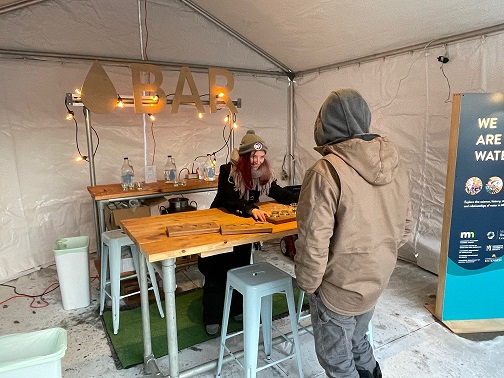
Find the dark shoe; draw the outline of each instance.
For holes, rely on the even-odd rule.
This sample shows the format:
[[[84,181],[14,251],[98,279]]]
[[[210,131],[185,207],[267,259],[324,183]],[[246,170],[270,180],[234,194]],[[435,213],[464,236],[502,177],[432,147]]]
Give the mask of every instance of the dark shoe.
[[[376,366],[373,372],[373,378],[382,378],[382,373],[379,365],[377,361]]]
[[[370,371],[357,369],[358,375],[359,373],[359,378],[382,378],[382,373],[379,365],[378,362],[377,362],[375,367],[372,373]]]
[[[372,373],[371,372],[367,370],[363,370],[357,369],[358,375],[359,373],[359,378],[374,378]]]
[[[210,324],[205,326],[206,331],[210,336],[214,336],[218,333],[220,329],[220,325],[218,324]]]

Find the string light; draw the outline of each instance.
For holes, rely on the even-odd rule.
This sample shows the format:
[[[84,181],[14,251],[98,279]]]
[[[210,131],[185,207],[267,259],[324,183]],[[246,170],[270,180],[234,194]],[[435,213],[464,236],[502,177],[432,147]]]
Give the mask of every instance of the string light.
[[[159,100],[159,96],[156,94],[157,95],[153,96],[153,101],[157,103]]]
[[[238,128],[238,126],[236,122],[237,118],[236,113],[233,113],[233,128],[236,129]]]
[[[66,119],[69,120],[73,120],[74,118],[74,112],[70,110],[67,112]]]
[[[198,118],[201,119],[203,118],[203,113],[201,112],[198,113]]]
[[[148,117],[149,117],[151,121],[155,121],[155,117],[152,113],[148,113]]]
[[[224,118],[224,122],[227,124],[228,123],[230,119],[229,115],[228,115]]]
[[[124,104],[122,100],[121,96],[118,95],[117,103],[116,106],[120,108],[123,108],[124,106]]]
[[[76,94],[80,96],[82,93],[81,88],[76,88],[75,91]]]
[[[84,161],[88,161],[88,157],[84,155],[79,155],[75,157],[75,161],[77,162]]]
[[[223,98],[224,97],[224,93],[222,92],[220,92],[217,97],[219,98]]]

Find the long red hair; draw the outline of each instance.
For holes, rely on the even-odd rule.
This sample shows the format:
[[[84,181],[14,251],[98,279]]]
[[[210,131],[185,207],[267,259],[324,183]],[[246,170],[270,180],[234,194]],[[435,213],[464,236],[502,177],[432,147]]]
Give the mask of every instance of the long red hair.
[[[253,184],[252,175],[252,170],[250,161],[252,152],[248,152],[240,156],[236,165],[236,169],[241,175],[246,188],[248,190],[252,189]],[[260,178],[260,184],[265,185],[271,179],[271,174],[269,164],[265,158],[259,169],[263,170],[263,174]]]

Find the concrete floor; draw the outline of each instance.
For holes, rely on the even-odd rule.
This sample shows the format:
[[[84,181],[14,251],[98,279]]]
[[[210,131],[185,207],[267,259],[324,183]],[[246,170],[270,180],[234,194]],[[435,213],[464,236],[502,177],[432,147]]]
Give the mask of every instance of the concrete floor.
[[[378,303],[373,321],[375,345],[375,353],[382,367],[384,378],[447,378],[504,377],[504,333],[484,333],[464,335],[456,335],[436,321],[423,304],[435,302],[437,276],[408,263],[399,261],[386,291]],[[117,370],[112,355],[98,312],[99,304],[99,294],[97,274],[91,263],[91,305],[86,308],[67,311],[63,310],[59,288],[43,296],[50,305],[40,308],[30,308],[31,299],[21,297],[5,301],[15,294],[12,288],[4,285],[15,286],[19,293],[38,295],[57,280],[56,267],[52,266],[27,275],[0,286],[0,335],[58,327],[64,327],[68,332],[68,348],[62,362],[63,378],[113,377],[143,377],[143,365],[138,365],[129,369]],[[178,356],[181,370],[200,365],[217,357],[219,340],[213,340],[182,351]],[[304,333],[301,337],[301,349],[305,377],[326,377],[315,356],[312,336]],[[263,249],[255,253],[256,261],[267,260],[292,274],[294,263],[279,252],[279,243],[265,243]],[[180,289],[186,290],[201,285],[202,279],[195,265],[181,269],[177,274],[177,282]],[[263,370],[258,377],[298,377],[294,361],[289,361],[278,367]],[[223,377],[242,377],[241,371],[235,362],[224,365]],[[159,368],[168,376],[169,357],[162,357],[158,359]],[[279,327],[288,329],[289,323],[284,319],[275,322]],[[211,371],[197,375],[204,378],[214,376]],[[45,305],[38,297],[33,306]],[[280,354],[285,345],[279,344],[276,348]]]

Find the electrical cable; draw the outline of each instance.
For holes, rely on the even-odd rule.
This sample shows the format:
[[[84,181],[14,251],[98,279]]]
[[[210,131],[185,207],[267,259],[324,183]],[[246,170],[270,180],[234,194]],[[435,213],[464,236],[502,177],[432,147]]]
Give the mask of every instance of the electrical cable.
[[[433,39],[435,40],[432,40],[426,44],[423,50],[423,54],[421,54],[411,63],[405,76],[400,79],[394,96],[393,97],[388,103],[384,105],[372,110],[372,113],[376,112],[376,111],[387,107],[391,105],[395,100],[399,92],[402,81],[406,79],[409,76],[411,69],[415,62],[419,60],[422,56],[425,56],[426,49],[434,42],[438,39]]]
[[[148,45],[149,33],[147,25],[147,0],[144,0],[144,18],[145,36],[145,41],[144,52],[145,60],[148,60],[147,49]]]
[[[226,162],[228,161],[229,155],[230,154],[229,147],[229,142],[232,134],[232,130],[231,129],[228,136],[226,140],[226,138],[225,131],[227,127],[227,123],[223,128],[222,132],[222,136],[224,140],[224,144],[221,148],[209,154],[212,155],[214,159],[215,162],[216,158],[216,154],[222,150],[226,147],[228,147],[228,150],[226,156]],[[191,168],[191,174],[195,173],[194,170],[194,163],[200,158],[205,158],[209,155],[200,155],[196,157],[193,161]]]
[[[152,165],[154,165],[156,150],[156,141],[154,133],[154,122],[152,122],[151,125],[151,133],[153,141],[153,150],[152,161]]]
[[[44,295],[49,293],[55,290],[59,287],[59,283],[58,282],[54,282],[45,289],[42,293],[42,294],[37,295],[33,295],[21,293],[17,293],[17,287],[6,284],[0,284],[0,286],[8,287],[13,288],[16,295],[6,299],[0,302],[0,304],[3,304],[13,299],[18,298],[24,298],[33,299],[30,303],[30,308],[41,308],[46,307],[50,304],[43,298]],[[34,306],[34,304],[37,298],[41,298],[39,299],[46,304],[39,306]],[[49,290],[53,285],[58,285],[53,288]]]
[[[281,176],[282,174],[282,180],[286,180],[288,179],[288,175],[285,169],[285,167],[286,157],[289,156],[291,157],[293,162],[295,161],[295,159],[294,155],[290,154],[291,153],[286,153],[284,156],[282,166],[282,171]]]
[[[88,157],[82,154],[80,151],[78,140],[78,123],[75,117],[74,112],[69,109],[68,105],[65,100],[65,106],[67,110],[67,112],[72,114],[72,118],[75,124],[75,136],[76,146],[78,153],[83,159],[84,160],[88,161]],[[96,136],[97,143],[95,149],[93,153],[93,158],[96,154],[100,143],[100,139],[99,136],[97,132],[92,125],[91,128]]]
[[[448,87],[448,94],[447,99],[443,102],[446,103],[451,103],[452,101],[450,100],[451,94],[451,86],[448,78],[444,71],[444,63],[441,63],[441,64],[440,68],[442,73],[446,80]]]

